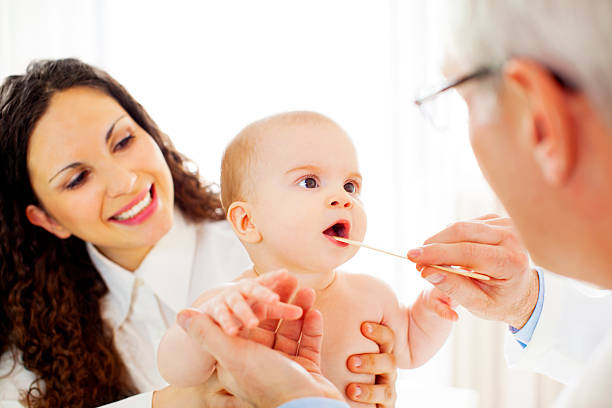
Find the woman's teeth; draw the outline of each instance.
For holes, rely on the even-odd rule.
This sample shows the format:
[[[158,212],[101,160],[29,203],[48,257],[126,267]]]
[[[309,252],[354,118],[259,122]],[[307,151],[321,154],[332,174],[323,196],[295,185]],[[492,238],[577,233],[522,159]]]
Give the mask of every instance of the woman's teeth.
[[[152,200],[150,191],[140,202],[135,205],[129,210],[122,213],[112,218],[119,220],[125,220],[133,217],[136,215],[150,204]]]

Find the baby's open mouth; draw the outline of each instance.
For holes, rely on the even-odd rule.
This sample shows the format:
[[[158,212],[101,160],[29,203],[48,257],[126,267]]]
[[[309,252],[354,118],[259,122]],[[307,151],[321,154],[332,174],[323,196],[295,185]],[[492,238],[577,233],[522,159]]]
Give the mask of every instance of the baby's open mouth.
[[[345,238],[348,238],[349,234],[350,227],[350,223],[345,220],[339,220],[334,224],[329,227],[323,231],[323,234],[333,237],[334,236]]]

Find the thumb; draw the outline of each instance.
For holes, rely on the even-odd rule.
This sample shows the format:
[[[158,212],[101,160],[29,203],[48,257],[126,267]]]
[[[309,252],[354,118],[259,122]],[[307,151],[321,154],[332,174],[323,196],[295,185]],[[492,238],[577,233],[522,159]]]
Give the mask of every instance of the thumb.
[[[240,353],[247,347],[245,343],[254,345],[256,344],[235,336],[228,336],[207,314],[195,309],[186,309],[177,314],[177,322],[189,336],[213,356],[218,362],[222,364],[227,361],[231,361],[242,360],[236,357],[236,353]]]

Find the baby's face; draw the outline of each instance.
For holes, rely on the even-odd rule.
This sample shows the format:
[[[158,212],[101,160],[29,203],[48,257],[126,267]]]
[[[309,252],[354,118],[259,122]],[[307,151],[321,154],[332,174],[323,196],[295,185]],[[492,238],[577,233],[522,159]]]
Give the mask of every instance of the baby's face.
[[[252,186],[253,196],[251,200],[253,220],[263,239],[259,245],[281,265],[302,270],[322,271],[332,269],[345,262],[355,254],[358,248],[337,241],[330,236],[339,236],[359,241],[363,239],[366,229],[366,216],[360,199],[361,179],[355,150],[349,138],[342,130],[332,123],[306,124],[275,126],[258,142],[258,151],[252,179],[256,184]]]

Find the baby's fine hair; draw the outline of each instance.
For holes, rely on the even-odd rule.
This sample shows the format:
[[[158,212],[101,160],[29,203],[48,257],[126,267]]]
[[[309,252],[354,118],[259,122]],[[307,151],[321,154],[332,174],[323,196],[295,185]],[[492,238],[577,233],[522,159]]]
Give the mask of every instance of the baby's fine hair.
[[[297,126],[309,124],[330,124],[334,126],[338,126],[335,122],[326,116],[316,112],[306,111],[293,111],[276,114],[256,121],[248,125],[237,134],[228,145],[223,155],[221,167],[221,199],[223,208],[226,213],[233,202],[246,200],[250,193],[250,189],[253,184],[250,180],[253,167],[257,159],[257,147],[262,138],[273,129],[286,126]]]

